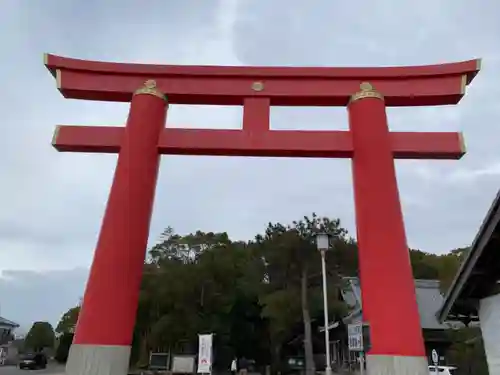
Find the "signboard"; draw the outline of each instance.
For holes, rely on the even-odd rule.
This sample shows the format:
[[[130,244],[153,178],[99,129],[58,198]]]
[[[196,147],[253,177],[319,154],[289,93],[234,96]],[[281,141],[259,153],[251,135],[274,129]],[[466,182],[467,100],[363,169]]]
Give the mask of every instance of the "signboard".
[[[364,350],[363,345],[363,327],[362,323],[359,323],[355,324],[349,324],[348,327],[348,346],[350,351],[362,351]]]
[[[211,373],[212,357],[212,350],[213,334],[204,334],[199,336],[199,343],[198,360],[198,364],[197,373]]]
[[[437,351],[434,349],[433,348],[431,355],[433,363],[433,364],[437,366],[439,362],[439,357]]]
[[[173,356],[172,365],[172,370],[171,368],[172,373],[187,374],[193,374],[195,371],[195,356],[185,355],[175,355]]]
[[[160,370],[168,370],[169,358],[169,354],[167,353],[150,353],[150,361],[149,366],[151,369]]]

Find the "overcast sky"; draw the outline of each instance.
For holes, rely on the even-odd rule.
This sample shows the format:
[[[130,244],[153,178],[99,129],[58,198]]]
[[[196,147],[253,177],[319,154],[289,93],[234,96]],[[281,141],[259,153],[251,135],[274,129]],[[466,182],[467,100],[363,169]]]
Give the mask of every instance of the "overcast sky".
[[[55,324],[65,310],[75,304],[82,295],[116,161],[116,155],[58,154],[50,145],[54,126],[59,123],[88,125],[123,124],[127,116],[128,104],[75,101],[63,99],[41,61],[44,52],[85,59],[131,62],[181,64],[328,66],[417,65],[483,58],[483,69],[458,107],[388,109],[391,130],[464,131],[469,153],[460,161],[399,161],[397,169],[409,246],[437,253],[470,244],[500,184],[500,41],[500,2],[481,0],[472,8],[466,0],[421,0],[410,4],[396,0],[373,1],[295,0],[216,0],[150,1],[2,0],[0,14],[2,135],[0,139],[0,314],[28,328],[33,320],[49,320]],[[150,236],[153,242],[168,224],[181,233],[200,230],[228,232],[233,238],[250,239],[270,221],[288,222],[313,212],[338,218],[354,234],[352,183],[349,160],[256,159],[176,156],[163,157]],[[344,108],[276,108],[272,110],[272,129],[347,129],[347,116]],[[167,126],[218,128],[240,128],[241,108],[170,106]]]

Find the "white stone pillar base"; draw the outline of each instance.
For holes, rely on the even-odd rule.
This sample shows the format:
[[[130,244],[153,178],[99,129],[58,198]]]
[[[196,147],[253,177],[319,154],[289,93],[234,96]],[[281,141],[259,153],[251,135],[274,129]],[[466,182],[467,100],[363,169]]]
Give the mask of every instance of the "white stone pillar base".
[[[127,375],[128,371],[131,346],[93,345],[72,344],[70,350],[68,360],[66,366],[66,375]]]
[[[379,355],[368,355],[366,359],[367,363],[367,375],[429,375],[428,362],[426,357],[401,356]]]

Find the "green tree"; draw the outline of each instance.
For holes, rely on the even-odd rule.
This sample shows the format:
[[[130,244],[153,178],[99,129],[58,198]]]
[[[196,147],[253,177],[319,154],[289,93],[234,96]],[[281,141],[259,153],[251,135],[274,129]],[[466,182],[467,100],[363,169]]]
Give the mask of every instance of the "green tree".
[[[457,375],[488,375],[488,368],[484,349],[484,345],[479,327],[471,327],[449,331],[453,343],[447,354],[449,361],[458,367]]]
[[[415,279],[439,279],[439,273],[437,265],[438,256],[434,254],[428,253],[420,250],[414,249],[410,249],[410,259],[413,271],[413,275]]]
[[[205,332],[214,332],[217,350],[214,367],[227,368],[231,359],[236,353],[252,358],[263,358],[268,351],[266,347],[267,337],[266,322],[261,316],[261,308],[258,302],[258,295],[263,279],[264,263],[246,243],[231,241],[226,233],[198,232],[184,236],[177,235],[172,228],[166,228],[159,243],[150,250],[145,264],[134,336],[133,357],[141,364],[146,364],[150,350],[196,353],[198,334]]]
[[[47,322],[35,322],[32,326],[27,335],[25,339],[25,347],[34,351],[40,351],[46,348],[53,348],[55,343],[55,335],[54,330],[51,324]]]
[[[451,285],[460,266],[461,262],[460,256],[455,253],[451,253],[439,256],[437,259],[437,264],[438,278],[440,281],[440,288],[442,293],[446,294]]]
[[[256,240],[256,246],[260,248],[261,253],[266,265],[267,290],[260,300],[264,306],[263,315],[270,320],[271,338],[274,344],[275,362],[279,361],[279,348],[282,340],[289,334],[298,318],[302,318],[304,337],[304,349],[307,375],[315,374],[312,339],[311,316],[322,310],[321,297],[321,260],[315,244],[315,235],[319,232],[325,232],[331,234],[333,247],[343,249],[352,246],[352,241],[348,238],[346,230],[340,226],[340,219],[333,220],[323,217],[319,217],[313,213],[311,218],[306,217],[289,225],[269,223],[264,235],[257,235]],[[328,264],[328,274],[329,304],[331,315],[342,315],[346,308],[339,300],[340,279],[338,273],[338,259],[330,256]]]
[[[74,334],[69,332],[65,332],[59,337],[55,357],[56,361],[60,363],[66,363],[66,362],[68,358],[69,352],[73,339]]]
[[[63,315],[59,321],[55,331],[58,334],[73,333],[77,323],[81,307],[80,304],[71,308],[66,312]]]
[[[445,295],[451,284],[456,274],[465,255],[469,248],[457,248],[445,254],[440,255],[429,253],[419,250],[410,250],[410,258],[413,270],[413,274],[416,279],[435,279],[440,281],[441,292]]]
[[[356,240],[350,238],[338,219],[321,218],[314,215],[288,225],[277,223],[269,224],[263,234],[248,242],[232,241],[226,233],[219,233],[198,231],[185,235],[178,234],[170,227],[166,228],[157,244],[151,248],[145,262],[132,349],[132,363],[147,364],[150,351],[196,354],[198,333],[215,333],[215,369],[227,370],[232,356],[252,358],[261,364],[277,364],[290,347],[288,342],[303,331],[307,373],[311,374],[314,370],[313,353],[313,320],[323,322],[321,263],[314,237],[319,230],[332,234],[331,249],[327,256],[327,276],[330,319],[343,317],[347,308],[338,296],[342,285],[341,276],[358,276],[358,256]],[[451,282],[466,250],[457,249],[443,255],[430,254],[420,250],[409,250],[415,278],[440,279],[444,289]],[[78,308],[64,314],[58,325],[58,333],[67,332],[76,323]]]
[[[56,352],[55,359],[60,363],[65,363],[68,357],[70,348],[73,338],[75,329],[80,311],[81,305],[81,300],[78,305],[69,309],[63,314],[58,323],[56,327],[55,331],[58,336]]]

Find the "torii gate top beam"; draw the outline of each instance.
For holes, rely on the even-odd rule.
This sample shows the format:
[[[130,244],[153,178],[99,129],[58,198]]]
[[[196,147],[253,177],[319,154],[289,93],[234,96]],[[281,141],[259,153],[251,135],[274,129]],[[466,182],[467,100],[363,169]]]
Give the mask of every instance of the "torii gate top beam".
[[[57,79],[58,88],[66,98],[107,101],[129,102],[135,90],[146,80],[155,79],[160,90],[167,95],[169,104],[231,105],[242,105],[245,98],[256,97],[264,97],[270,99],[270,105],[281,106],[346,106],[353,92],[358,90],[360,82],[369,81],[383,94],[387,106],[412,106],[445,105],[458,103],[464,94],[466,86],[471,82],[480,69],[480,59],[445,64],[407,67],[358,67],[354,68],[342,67],[337,68],[323,67],[238,67],[154,65],[101,62],[75,59],[46,54],[43,59],[46,66]]]

